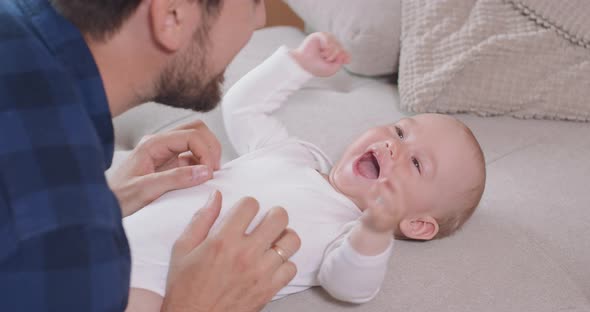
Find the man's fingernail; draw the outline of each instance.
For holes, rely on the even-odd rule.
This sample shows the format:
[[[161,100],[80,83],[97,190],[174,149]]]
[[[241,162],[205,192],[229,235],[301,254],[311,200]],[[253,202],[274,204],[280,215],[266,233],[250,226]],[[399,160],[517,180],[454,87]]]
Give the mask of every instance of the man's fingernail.
[[[194,213],[191,219],[191,221],[195,221],[201,214],[203,211],[202,209],[198,209],[200,210],[196,210],[198,211]]]
[[[201,181],[209,177],[209,171],[208,167],[204,166],[197,166],[192,168],[192,180],[195,181]]]
[[[216,195],[217,191],[215,191],[211,193],[208,199],[207,203],[210,204],[214,199]]]
[[[211,208],[211,205],[215,199],[218,192],[217,190],[213,192],[212,192],[209,197],[206,205],[207,207]]]

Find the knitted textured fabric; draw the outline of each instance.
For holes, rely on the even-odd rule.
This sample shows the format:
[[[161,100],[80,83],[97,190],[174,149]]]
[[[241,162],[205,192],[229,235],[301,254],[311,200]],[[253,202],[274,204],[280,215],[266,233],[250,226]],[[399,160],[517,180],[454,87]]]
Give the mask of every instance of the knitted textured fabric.
[[[545,0],[402,0],[402,43],[400,60],[399,85],[402,109],[415,112],[439,112],[448,113],[469,112],[485,116],[505,114],[523,118],[540,118],[590,121],[590,22],[585,16],[590,10],[590,1],[582,0],[561,1]]]

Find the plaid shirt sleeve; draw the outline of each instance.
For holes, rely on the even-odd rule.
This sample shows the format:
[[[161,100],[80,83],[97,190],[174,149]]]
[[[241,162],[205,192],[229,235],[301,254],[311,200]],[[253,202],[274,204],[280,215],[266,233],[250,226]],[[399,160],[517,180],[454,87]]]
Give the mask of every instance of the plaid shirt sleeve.
[[[47,0],[11,0],[0,3],[0,311],[101,311],[124,311],[127,303],[130,269],[129,248],[122,225],[120,207],[105,178],[104,172],[110,165],[113,152],[113,131],[109,109],[101,79],[91,54],[78,30],[57,14]]]
[[[127,301],[126,297],[128,285],[127,280],[128,268],[118,261],[121,257],[120,248],[124,243],[118,234],[109,229],[84,225],[76,225],[52,230],[19,242],[18,249],[0,264],[2,269],[0,287],[2,298],[0,305],[3,311],[124,311]]]

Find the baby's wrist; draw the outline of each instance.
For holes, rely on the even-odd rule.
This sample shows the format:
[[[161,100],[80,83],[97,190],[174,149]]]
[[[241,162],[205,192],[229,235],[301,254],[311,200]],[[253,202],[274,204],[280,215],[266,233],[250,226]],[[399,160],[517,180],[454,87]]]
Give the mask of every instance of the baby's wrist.
[[[289,54],[291,57],[298,65],[300,67],[304,70],[311,73],[308,69],[305,62],[304,58],[302,54],[299,50],[295,49],[289,51]]]

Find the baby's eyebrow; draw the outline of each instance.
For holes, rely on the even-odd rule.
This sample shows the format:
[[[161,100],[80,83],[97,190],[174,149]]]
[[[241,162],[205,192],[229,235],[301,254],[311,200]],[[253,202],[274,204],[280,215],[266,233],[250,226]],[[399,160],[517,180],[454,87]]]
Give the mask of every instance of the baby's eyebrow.
[[[416,120],[411,117],[407,117],[402,120],[409,122],[407,123],[409,123],[413,126],[415,126],[417,122]]]
[[[391,125],[396,125],[401,123],[405,123],[416,124],[416,121],[411,117],[405,117],[400,119]]]

